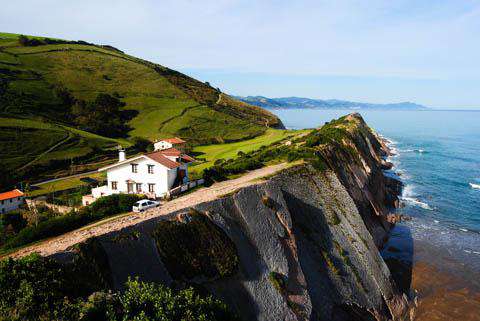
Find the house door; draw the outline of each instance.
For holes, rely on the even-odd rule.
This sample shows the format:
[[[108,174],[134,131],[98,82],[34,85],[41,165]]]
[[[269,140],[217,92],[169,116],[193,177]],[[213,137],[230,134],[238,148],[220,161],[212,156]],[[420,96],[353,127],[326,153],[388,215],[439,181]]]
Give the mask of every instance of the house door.
[[[133,193],[134,191],[134,183],[132,182],[127,182],[127,193]]]

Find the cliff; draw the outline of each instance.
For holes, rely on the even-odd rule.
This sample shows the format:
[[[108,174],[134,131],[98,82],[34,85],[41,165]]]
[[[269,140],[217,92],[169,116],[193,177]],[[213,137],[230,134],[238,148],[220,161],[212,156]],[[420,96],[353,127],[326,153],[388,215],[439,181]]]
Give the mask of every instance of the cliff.
[[[355,113],[344,117],[343,122],[337,125],[347,132],[341,139],[325,145],[321,152],[324,160],[328,163],[328,167],[334,170],[340,180],[357,206],[359,212],[363,219],[377,246],[381,247],[387,238],[391,225],[387,220],[387,216],[391,208],[398,207],[399,203],[398,197],[402,188],[402,182],[390,176],[384,174],[383,169],[391,166],[384,159],[390,152],[382,139],[370,129],[359,114]]]
[[[158,216],[119,230],[95,237],[82,244],[53,255],[57,260],[74,263],[76,257],[88,252],[93,270],[99,271],[113,288],[121,289],[129,276],[137,276],[143,280],[158,282],[175,287],[185,284],[193,284],[210,292],[223,300],[244,320],[333,320],[337,321],[358,320],[410,320],[412,312],[407,297],[398,290],[377,248],[384,240],[390,227],[386,219],[389,209],[396,204],[399,184],[384,176],[382,170],[386,165],[383,160],[388,150],[357,113],[329,125],[335,130],[338,139],[317,146],[313,137],[327,133],[313,133],[304,144],[315,146],[317,156],[327,167],[312,166],[307,163],[284,170],[255,184],[244,187],[228,195],[162,216]]]

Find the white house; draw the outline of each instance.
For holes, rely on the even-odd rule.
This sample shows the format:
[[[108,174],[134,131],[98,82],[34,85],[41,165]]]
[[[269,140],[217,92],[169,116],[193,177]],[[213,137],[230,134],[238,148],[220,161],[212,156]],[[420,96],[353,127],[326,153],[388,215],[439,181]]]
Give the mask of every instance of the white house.
[[[99,197],[119,193],[144,194],[150,198],[158,198],[168,195],[171,189],[189,183],[188,170],[188,164],[194,161],[193,158],[183,153],[175,148],[167,148],[126,159],[124,150],[120,150],[119,155],[119,161],[113,164],[99,169],[100,172],[107,171],[107,185],[92,189],[92,194],[83,197],[82,201],[83,205],[88,205]]]
[[[0,193],[0,212],[1,214],[18,209],[21,204],[23,204],[24,200],[24,193],[17,189],[14,189],[14,190],[2,193]]]
[[[174,148],[181,151],[181,152],[185,153],[186,149],[186,141],[182,140],[181,138],[175,137],[174,138],[170,138],[164,139],[159,140],[154,143],[154,150],[156,151],[161,150],[165,150],[170,148]]]

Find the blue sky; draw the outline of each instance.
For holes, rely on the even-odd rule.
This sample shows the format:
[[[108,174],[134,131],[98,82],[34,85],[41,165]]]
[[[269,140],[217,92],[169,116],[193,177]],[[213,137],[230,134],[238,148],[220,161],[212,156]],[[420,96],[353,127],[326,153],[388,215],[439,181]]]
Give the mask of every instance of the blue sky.
[[[230,93],[243,95],[288,96],[302,96],[316,98],[333,98],[372,102],[387,102],[410,101],[441,108],[480,108],[480,1],[469,0],[369,0],[295,1],[279,0],[251,1],[229,0],[168,0],[146,0],[126,1],[122,0],[82,1],[48,0],[16,0],[3,3],[0,13],[0,31],[51,36],[69,39],[78,39],[117,46],[129,53],[182,71],[213,84]]]

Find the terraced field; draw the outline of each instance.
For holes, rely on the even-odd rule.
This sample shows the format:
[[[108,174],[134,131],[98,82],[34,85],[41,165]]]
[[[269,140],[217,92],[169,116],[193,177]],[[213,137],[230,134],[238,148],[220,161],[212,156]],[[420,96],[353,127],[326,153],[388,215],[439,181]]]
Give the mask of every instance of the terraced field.
[[[41,37],[28,37],[29,41],[36,38],[40,44],[25,43],[20,40],[19,35],[0,33],[0,165],[3,176],[16,171],[15,176],[6,181],[0,181],[0,186],[20,180],[33,181],[54,176],[61,171],[70,170],[69,160],[96,162],[99,157],[111,154],[112,149],[119,144],[126,146],[132,145],[133,138],[139,137],[151,140],[169,136],[178,136],[186,139],[192,146],[245,140],[264,134],[269,127],[282,127],[281,123],[276,116],[264,110],[235,100],[207,84],[160,65],[127,55],[115,48],[81,42],[66,42],[54,43]],[[125,104],[121,111],[130,115],[126,121],[127,128],[121,137],[109,138],[82,131],[71,115],[73,106],[66,103],[62,93],[68,92],[71,100],[90,102],[95,100],[99,94],[107,94],[118,99]]]

